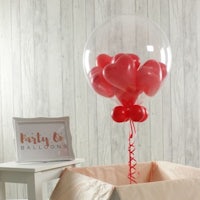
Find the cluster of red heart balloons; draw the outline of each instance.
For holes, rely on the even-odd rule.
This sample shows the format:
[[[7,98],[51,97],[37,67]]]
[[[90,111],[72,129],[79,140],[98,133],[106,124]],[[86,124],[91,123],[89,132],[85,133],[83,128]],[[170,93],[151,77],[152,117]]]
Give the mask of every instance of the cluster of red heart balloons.
[[[123,105],[115,107],[112,113],[112,117],[114,121],[119,122],[124,122],[130,119],[134,121],[141,122],[145,120],[148,115],[146,110],[143,106],[135,105],[138,98],[143,92],[148,96],[153,96],[156,94],[160,87],[167,74],[166,65],[162,63],[152,59],[148,60],[143,64],[141,65],[139,56],[131,53],[119,53],[112,57],[112,56],[105,54],[101,54],[97,56],[96,61],[96,65],[90,70],[89,75],[89,79],[94,90],[99,94],[105,97],[111,98],[115,96],[119,101]]]

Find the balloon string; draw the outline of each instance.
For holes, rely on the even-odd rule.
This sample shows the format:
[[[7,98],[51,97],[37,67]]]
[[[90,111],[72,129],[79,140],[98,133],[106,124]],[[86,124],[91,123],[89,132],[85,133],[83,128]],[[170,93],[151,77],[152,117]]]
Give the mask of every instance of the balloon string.
[[[136,168],[137,162],[135,158],[135,139],[136,131],[134,123],[131,119],[130,122],[130,127],[129,142],[128,140],[129,144],[128,150],[129,152],[129,172],[128,176],[130,183],[130,184],[135,183],[137,183],[136,178]]]

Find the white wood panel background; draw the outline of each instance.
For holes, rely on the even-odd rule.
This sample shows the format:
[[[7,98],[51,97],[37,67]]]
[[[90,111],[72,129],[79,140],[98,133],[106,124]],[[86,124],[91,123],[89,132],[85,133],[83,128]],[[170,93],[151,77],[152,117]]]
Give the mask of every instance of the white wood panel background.
[[[146,122],[137,125],[137,137],[136,141],[137,149],[137,161],[164,160],[200,167],[200,161],[200,27],[200,0],[195,0],[0,0],[0,163],[16,159],[13,141],[12,117],[36,117],[40,116],[53,117],[66,115],[70,117],[70,123],[73,140],[73,146],[77,157],[82,157],[86,160],[85,165],[96,165],[120,163],[127,163],[127,152],[128,124],[118,124],[113,122],[110,117],[110,112],[115,103],[109,99],[96,95],[89,87],[83,73],[82,62],[82,55],[85,42],[92,30],[110,17],[121,14],[136,14],[148,17],[158,23],[167,35],[171,43],[173,58],[171,74],[164,86],[156,96],[146,102],[150,115]],[[17,194],[20,199],[25,196],[26,188],[15,185],[7,191],[9,198]]]

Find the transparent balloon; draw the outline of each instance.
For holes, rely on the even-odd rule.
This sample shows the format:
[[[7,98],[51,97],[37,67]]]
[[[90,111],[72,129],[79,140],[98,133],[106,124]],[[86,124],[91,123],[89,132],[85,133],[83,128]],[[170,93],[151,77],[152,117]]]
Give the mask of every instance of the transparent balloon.
[[[83,63],[84,71],[89,83],[96,92],[102,96],[111,98],[116,97],[123,105],[130,104],[134,104],[141,95],[145,94],[148,96],[154,96],[159,89],[163,80],[169,73],[171,65],[171,50],[169,42],[165,34],[157,24],[146,18],[130,15],[122,15],[110,19],[95,29],[90,36],[85,46],[83,56]]]
[[[125,16],[121,16],[115,17],[107,21],[98,27],[93,31],[85,45],[83,58],[84,69],[87,75],[91,68],[96,65],[96,56],[100,54],[107,54],[113,56],[119,53],[134,53],[140,57],[141,63],[146,61],[149,58],[158,60],[163,63],[167,65],[167,71],[171,70],[170,69],[171,63],[171,51],[170,47],[169,42],[165,34],[158,25],[149,19],[137,16],[123,15]]]

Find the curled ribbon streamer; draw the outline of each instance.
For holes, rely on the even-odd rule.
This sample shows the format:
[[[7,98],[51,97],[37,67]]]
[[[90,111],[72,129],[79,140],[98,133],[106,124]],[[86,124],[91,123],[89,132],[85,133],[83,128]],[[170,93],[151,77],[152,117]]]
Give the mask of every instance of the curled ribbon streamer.
[[[130,121],[130,127],[129,142],[128,140],[129,144],[128,150],[129,152],[129,172],[128,176],[130,183],[130,184],[135,183],[137,183],[136,178],[136,168],[137,162],[135,158],[135,140],[136,130],[135,128],[134,123],[131,119]]]

